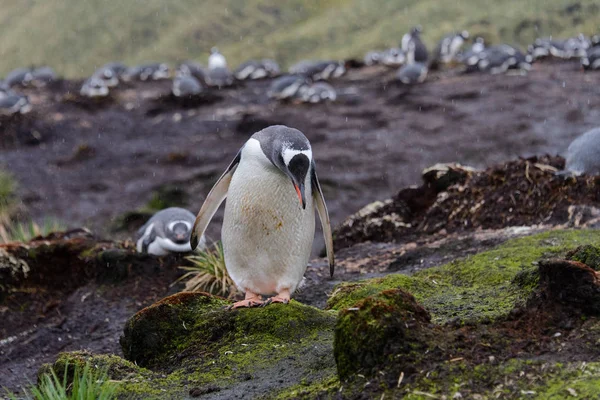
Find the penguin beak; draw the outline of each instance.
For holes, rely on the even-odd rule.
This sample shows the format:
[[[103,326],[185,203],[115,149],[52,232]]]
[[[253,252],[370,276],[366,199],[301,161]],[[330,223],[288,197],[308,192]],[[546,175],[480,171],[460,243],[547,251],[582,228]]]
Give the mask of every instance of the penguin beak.
[[[306,205],[305,198],[305,188],[303,183],[297,184],[295,183],[297,182],[293,182],[298,198],[303,209],[305,209]]]

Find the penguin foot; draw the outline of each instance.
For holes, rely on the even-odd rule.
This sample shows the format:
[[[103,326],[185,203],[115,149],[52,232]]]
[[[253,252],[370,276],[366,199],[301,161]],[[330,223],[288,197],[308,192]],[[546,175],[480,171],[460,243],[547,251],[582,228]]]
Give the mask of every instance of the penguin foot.
[[[290,295],[289,290],[284,290],[276,296],[269,298],[263,303],[263,307],[268,305],[272,303],[279,303],[288,304],[290,301]]]
[[[236,302],[226,308],[228,310],[240,308],[249,308],[263,306],[265,302],[262,299],[260,295],[250,292],[246,292],[245,299],[241,301]]]
[[[256,299],[249,299],[236,302],[227,307],[226,306],[226,310],[231,310],[241,308],[249,308],[263,306],[265,303],[265,301],[258,299],[254,298]]]

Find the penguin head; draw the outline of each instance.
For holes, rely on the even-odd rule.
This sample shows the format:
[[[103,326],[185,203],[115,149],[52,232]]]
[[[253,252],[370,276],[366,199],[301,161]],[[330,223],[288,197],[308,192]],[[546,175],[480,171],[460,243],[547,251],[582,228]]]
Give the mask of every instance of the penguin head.
[[[467,40],[469,38],[469,34],[468,31],[465,30],[463,31],[458,35],[461,37],[465,40]]]
[[[211,54],[219,54],[219,49],[215,46],[211,48]]]
[[[166,229],[166,234],[167,238],[177,244],[184,244],[190,241],[191,232],[192,228],[192,224],[188,221],[182,220],[177,220],[171,222],[167,224]]]
[[[309,175],[312,162],[313,162],[311,146],[307,138],[299,130],[280,125],[275,125],[264,129],[252,136],[259,141],[262,151],[269,161],[284,174],[289,178],[297,194],[299,202],[304,210],[306,206],[305,189],[305,183]]]
[[[410,32],[412,36],[419,36],[422,31],[422,26],[420,25],[416,25],[418,26],[413,27]]]

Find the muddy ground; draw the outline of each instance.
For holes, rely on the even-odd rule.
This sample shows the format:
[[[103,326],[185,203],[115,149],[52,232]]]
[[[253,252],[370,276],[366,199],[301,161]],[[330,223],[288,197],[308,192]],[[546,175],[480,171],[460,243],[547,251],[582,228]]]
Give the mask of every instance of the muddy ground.
[[[354,70],[334,84],[341,96],[337,103],[310,106],[272,103],[264,95],[269,82],[254,82],[208,95],[204,104],[182,105],[169,100],[170,82],[138,83],[115,90],[112,100],[96,104],[79,100],[76,95],[80,82],[60,82],[46,89],[26,89],[36,107],[30,115],[2,123],[0,160],[3,166],[16,176],[26,212],[35,219],[52,215],[71,226],[87,225],[102,237],[126,237],[128,233],[110,231],[119,215],[144,207],[161,188],[179,189],[176,201],[196,212],[205,194],[248,136],[266,125],[280,123],[300,128],[312,142],[334,226],[369,202],[392,197],[400,188],[419,183],[422,169],[436,163],[458,161],[478,168],[523,156],[561,153],[575,136],[600,123],[600,75],[582,74],[577,63],[541,63],[526,76],[461,75],[453,71],[432,75],[428,82],[411,90],[388,83],[394,73],[379,69]],[[34,377],[40,364],[52,361],[60,351],[83,349],[121,354],[118,339],[126,320],[136,311],[177,290],[168,286],[180,273],[174,267],[151,275],[134,273],[116,286],[83,279],[73,290],[55,293],[47,289],[32,293],[16,293],[0,309],[4,320],[0,340],[0,385],[15,389]],[[335,283],[395,271],[410,272],[478,252],[520,232],[464,233],[400,243],[365,243],[340,251],[337,277],[329,281],[323,260],[314,261],[307,274],[308,287],[296,297],[302,302],[322,307]],[[218,238],[220,215],[208,230],[211,237]]]
[[[600,123],[600,74],[583,74],[577,62],[537,63],[527,76],[460,75],[455,71],[439,72],[430,76],[426,83],[410,90],[390,84],[394,72],[375,68],[354,70],[333,84],[340,93],[339,101],[332,104],[307,105],[279,104],[268,100],[265,93],[270,81],[252,82],[218,92],[209,93],[205,103],[181,105],[169,101],[170,82],[136,83],[114,90],[113,99],[98,104],[78,99],[79,82],[60,82],[47,89],[26,89],[34,105],[34,111],[21,119],[3,124],[0,131],[3,146],[0,155],[0,164],[14,174],[20,185],[19,191],[28,212],[36,219],[52,215],[72,227],[84,225],[105,236],[117,216],[148,204],[156,190],[177,188],[176,201],[196,212],[210,187],[249,136],[263,126],[278,123],[300,128],[312,142],[320,176],[334,226],[370,201],[391,197],[399,188],[419,183],[422,169],[436,163],[456,161],[476,167],[485,167],[521,156],[562,153],[575,136]],[[219,238],[219,216],[208,232],[211,237]]]

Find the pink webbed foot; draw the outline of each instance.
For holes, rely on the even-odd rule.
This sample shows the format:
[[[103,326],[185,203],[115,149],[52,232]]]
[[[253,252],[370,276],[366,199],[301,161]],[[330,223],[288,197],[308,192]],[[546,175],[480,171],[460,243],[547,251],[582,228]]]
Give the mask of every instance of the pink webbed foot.
[[[241,301],[236,302],[226,308],[228,310],[236,309],[241,308],[247,308],[258,307],[264,305],[265,301],[263,301],[260,295],[255,294],[251,292],[246,292],[245,299]]]
[[[262,306],[266,306],[272,303],[279,303],[288,304],[290,301],[290,294],[289,290],[285,289],[287,290],[283,290],[277,295],[270,298],[265,301],[264,302]]]

